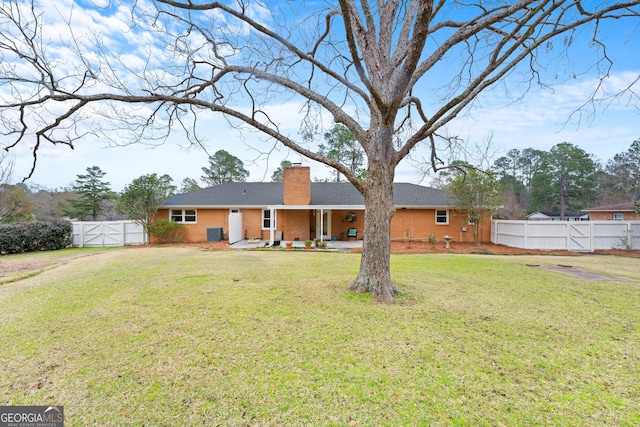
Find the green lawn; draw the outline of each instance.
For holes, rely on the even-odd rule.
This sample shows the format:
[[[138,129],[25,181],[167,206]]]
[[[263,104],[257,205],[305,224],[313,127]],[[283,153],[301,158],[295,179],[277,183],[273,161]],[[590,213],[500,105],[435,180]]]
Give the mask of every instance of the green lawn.
[[[445,255],[395,255],[392,259],[392,275],[404,293],[396,305],[375,304],[366,296],[349,294],[343,290],[356,273],[360,257],[356,254],[250,251],[208,252],[190,248],[130,248],[69,255],[55,267],[0,285],[0,405],[64,405],[67,426],[327,426],[484,426],[606,426],[640,425],[640,260],[605,256],[557,257],[516,257]],[[526,263],[572,264],[637,280],[587,282],[557,273],[526,267]]]

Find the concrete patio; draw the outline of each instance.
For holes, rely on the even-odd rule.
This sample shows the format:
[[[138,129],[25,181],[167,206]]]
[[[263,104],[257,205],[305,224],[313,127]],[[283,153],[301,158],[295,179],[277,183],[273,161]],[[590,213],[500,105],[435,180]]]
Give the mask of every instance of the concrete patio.
[[[326,240],[326,249],[349,250],[357,248],[362,248],[362,240],[338,241],[332,241]],[[230,248],[235,249],[248,249],[251,247],[255,247],[255,243],[251,244],[251,246],[247,240],[241,240],[230,245]],[[305,241],[292,241],[293,247],[295,249],[305,249]],[[260,240],[257,245],[258,248],[264,247],[270,242],[267,240]],[[281,241],[282,249],[288,241]],[[312,248],[315,249],[315,248],[312,244]]]

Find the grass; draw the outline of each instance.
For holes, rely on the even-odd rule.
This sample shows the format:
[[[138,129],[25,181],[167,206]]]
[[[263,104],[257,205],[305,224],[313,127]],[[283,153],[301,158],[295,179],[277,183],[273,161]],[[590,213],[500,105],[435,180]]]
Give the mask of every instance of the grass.
[[[640,283],[616,281],[585,282],[568,276],[524,266],[526,262],[567,263],[640,280],[638,259],[590,256],[568,258],[443,255],[397,255],[392,257],[392,275],[404,292],[396,305],[373,304],[369,297],[343,292],[358,270],[359,254],[287,252],[209,252],[186,248],[149,248],[105,251],[74,259],[34,276],[0,285],[0,405],[65,405],[66,425],[145,426],[204,425],[237,426],[367,426],[440,425],[444,426],[553,425],[640,425]]]
[[[37,275],[49,268],[53,268],[77,258],[87,256],[114,249],[112,248],[87,248],[79,249],[67,249],[55,251],[46,251],[30,253],[16,254],[8,256],[0,256],[0,285],[20,280]]]

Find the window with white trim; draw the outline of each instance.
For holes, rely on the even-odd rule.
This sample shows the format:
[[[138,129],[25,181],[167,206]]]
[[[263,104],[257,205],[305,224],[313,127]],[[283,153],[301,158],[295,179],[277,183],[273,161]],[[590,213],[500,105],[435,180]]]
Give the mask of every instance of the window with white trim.
[[[263,209],[262,214],[262,224],[263,224],[262,228],[265,229],[270,229],[272,224],[271,211],[270,209]]]
[[[170,212],[170,220],[175,222],[182,223],[195,223],[197,218],[196,214],[196,210],[190,209],[184,209],[180,210],[172,209]]]
[[[623,213],[614,213],[613,216],[613,220],[616,221],[623,221]]]
[[[435,220],[436,224],[448,224],[449,222],[448,210],[436,210],[435,213]]]

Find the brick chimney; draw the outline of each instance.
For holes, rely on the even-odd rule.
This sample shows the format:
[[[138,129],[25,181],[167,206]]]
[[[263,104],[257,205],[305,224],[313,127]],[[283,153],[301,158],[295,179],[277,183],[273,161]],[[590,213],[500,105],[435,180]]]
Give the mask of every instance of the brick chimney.
[[[284,205],[309,205],[310,201],[310,168],[299,164],[294,164],[293,166],[284,168]]]

